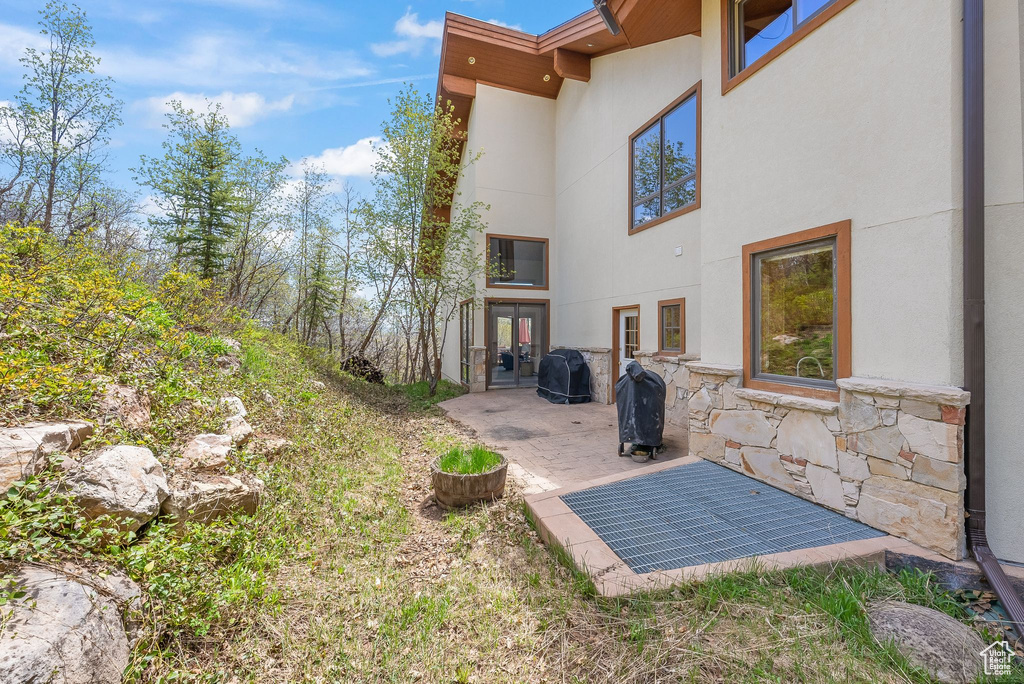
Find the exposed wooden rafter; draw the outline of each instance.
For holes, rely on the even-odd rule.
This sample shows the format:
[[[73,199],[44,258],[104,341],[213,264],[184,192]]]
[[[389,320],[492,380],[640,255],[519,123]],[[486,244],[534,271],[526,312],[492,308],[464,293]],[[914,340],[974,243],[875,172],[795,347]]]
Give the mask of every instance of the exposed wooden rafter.
[[[553,53],[554,71],[561,77],[585,82],[589,82],[591,75],[591,56],[563,48],[556,48]]]

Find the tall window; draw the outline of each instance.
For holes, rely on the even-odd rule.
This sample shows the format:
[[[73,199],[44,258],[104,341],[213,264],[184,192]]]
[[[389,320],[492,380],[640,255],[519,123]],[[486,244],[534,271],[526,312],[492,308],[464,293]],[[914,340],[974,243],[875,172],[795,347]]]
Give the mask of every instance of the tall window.
[[[631,171],[630,232],[640,230],[663,220],[699,206],[700,144],[700,82],[630,137]]]
[[[490,271],[488,279],[488,286],[528,289],[547,289],[548,263],[548,243],[547,239],[524,238],[488,235],[488,251],[490,262]]]
[[[726,48],[730,77],[735,77],[752,65],[768,61],[810,32],[854,0],[723,0],[729,28],[729,40]]]
[[[685,353],[685,299],[659,301],[659,353],[665,355],[677,355]]]
[[[761,388],[793,392],[795,388],[805,388],[804,394],[830,396],[837,391],[836,380],[849,374],[849,222],[843,222],[744,247],[745,310],[748,319],[745,329],[748,339],[745,373],[750,386],[773,385]]]
[[[460,378],[461,382],[467,385],[471,384],[472,375],[473,369],[472,370],[471,348],[473,340],[473,304],[472,300],[467,300],[460,305]]]

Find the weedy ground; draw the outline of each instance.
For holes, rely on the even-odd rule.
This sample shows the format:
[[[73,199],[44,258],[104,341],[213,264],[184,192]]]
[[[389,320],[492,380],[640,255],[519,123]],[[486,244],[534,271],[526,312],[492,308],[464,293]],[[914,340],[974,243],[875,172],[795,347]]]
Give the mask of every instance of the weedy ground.
[[[589,579],[566,562],[565,554],[540,545],[513,482],[504,500],[448,514],[432,504],[428,464],[441,453],[477,442],[474,436],[444,417],[423,385],[396,388],[370,385],[335,372],[336,364],[282,335],[258,328],[208,299],[209,284],[172,272],[156,287],[146,288],[131,267],[96,256],[84,245],[60,245],[30,229],[0,230],[0,416],[6,425],[46,418],[95,418],[102,383],[111,380],[143,389],[153,399],[153,425],[139,432],[108,423],[82,448],[87,451],[111,442],[147,445],[166,465],[191,436],[216,426],[208,401],[230,391],[243,399],[257,433],[287,436],[293,446],[272,459],[255,448],[235,454],[230,467],[254,472],[267,482],[267,493],[258,514],[175,530],[158,519],[133,538],[112,538],[102,521],[86,522],[59,492],[60,467],[21,483],[0,500],[0,581],[23,563],[53,564],[64,560],[123,568],[144,588],[150,601],[125,679],[148,682],[773,682],[928,681],[893,651],[872,641],[863,607],[874,598],[901,598],[965,617],[959,605],[936,588],[928,576],[847,569],[736,573],[662,592],[612,600],[596,597]],[[241,368],[235,375],[219,371],[216,359],[228,351],[221,334],[241,341]],[[0,590],[0,604],[21,598]],[[443,384],[438,399],[460,390]]]

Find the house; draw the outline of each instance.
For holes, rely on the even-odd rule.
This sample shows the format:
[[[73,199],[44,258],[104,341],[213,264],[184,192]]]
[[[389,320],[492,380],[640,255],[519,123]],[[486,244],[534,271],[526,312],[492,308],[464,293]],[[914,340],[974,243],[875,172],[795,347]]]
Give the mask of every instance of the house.
[[[484,153],[460,181],[453,204],[482,201],[490,206],[480,244],[500,268],[463,307],[445,348],[444,374],[475,392],[536,384],[537,360],[554,346],[581,349],[591,366],[595,401],[612,402],[613,381],[633,358],[666,377],[670,420],[689,427],[689,451],[958,560],[969,552],[965,515],[977,527],[972,545],[988,545],[1000,559],[1024,563],[1024,460],[1018,447],[1024,384],[1024,144],[1022,140],[1022,1],[996,0],[984,4],[984,99],[979,98],[978,40],[965,41],[966,7],[982,7],[982,0],[608,0],[607,5],[579,16],[538,36],[448,13],[440,64],[439,97],[452,102],[466,130],[465,149]],[[965,505],[967,458],[975,459],[973,501]],[[983,263],[976,237],[984,224]],[[987,400],[973,404],[965,386]],[[989,325],[980,328],[980,299]],[[984,345],[970,332],[984,330]]]

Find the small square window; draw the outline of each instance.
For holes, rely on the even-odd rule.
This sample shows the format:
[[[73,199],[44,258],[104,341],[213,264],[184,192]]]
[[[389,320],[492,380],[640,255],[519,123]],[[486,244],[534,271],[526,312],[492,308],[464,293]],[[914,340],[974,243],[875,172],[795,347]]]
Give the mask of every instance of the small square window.
[[[679,355],[685,353],[685,299],[674,299],[659,302],[659,353],[663,355]]]

